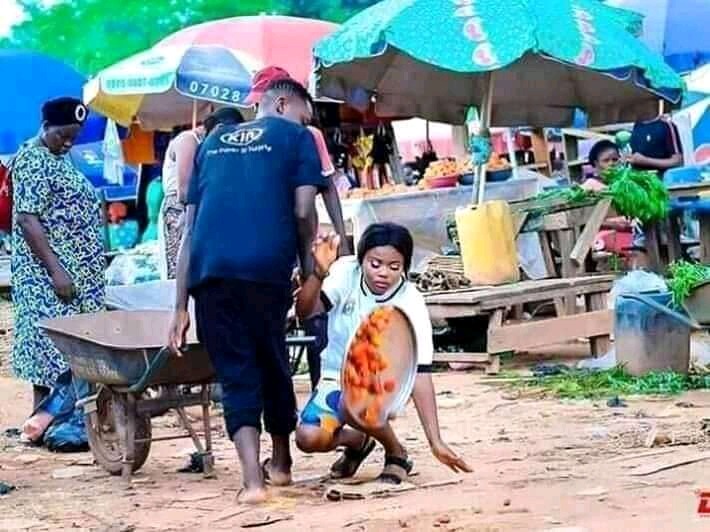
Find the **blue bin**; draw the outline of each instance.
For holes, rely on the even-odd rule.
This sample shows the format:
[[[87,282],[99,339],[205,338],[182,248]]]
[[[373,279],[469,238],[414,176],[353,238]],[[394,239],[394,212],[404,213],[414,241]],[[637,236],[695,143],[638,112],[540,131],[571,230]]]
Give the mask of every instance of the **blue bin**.
[[[640,294],[620,294],[615,305],[615,346],[617,363],[623,365],[630,375],[641,376],[652,371],[672,371],[683,374],[688,374],[690,357],[690,339],[691,331],[700,327],[686,316],[671,308],[671,294],[666,291]]]

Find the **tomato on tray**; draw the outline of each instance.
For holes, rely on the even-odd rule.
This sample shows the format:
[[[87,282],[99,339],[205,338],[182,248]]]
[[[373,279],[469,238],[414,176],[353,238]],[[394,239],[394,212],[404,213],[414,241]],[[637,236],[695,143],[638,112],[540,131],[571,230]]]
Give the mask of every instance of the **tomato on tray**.
[[[376,310],[367,318],[363,321],[358,330],[347,354],[344,372],[344,388],[347,402],[352,405],[359,405],[356,414],[364,427],[377,427],[381,421],[383,405],[387,396],[394,393],[397,388],[397,382],[391,378],[385,378],[384,373],[390,366],[389,358],[383,350],[383,336],[390,323],[395,309],[391,307],[381,307]]]

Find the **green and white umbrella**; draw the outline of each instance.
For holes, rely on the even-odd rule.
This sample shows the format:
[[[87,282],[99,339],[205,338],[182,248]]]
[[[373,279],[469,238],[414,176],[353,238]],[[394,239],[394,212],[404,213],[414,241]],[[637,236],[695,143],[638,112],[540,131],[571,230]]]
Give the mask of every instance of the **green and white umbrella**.
[[[571,124],[575,108],[584,109],[593,125],[623,122],[656,115],[659,98],[676,105],[682,100],[683,81],[662,59],[633,36],[632,29],[638,28],[639,20],[633,13],[609,7],[597,0],[384,0],[352,18],[331,35],[320,41],[315,48],[317,90],[320,95],[346,101],[364,109],[374,97],[379,116],[416,116],[442,122],[463,123],[468,106],[480,106],[490,94],[490,114],[485,122],[493,126],[565,126]]]

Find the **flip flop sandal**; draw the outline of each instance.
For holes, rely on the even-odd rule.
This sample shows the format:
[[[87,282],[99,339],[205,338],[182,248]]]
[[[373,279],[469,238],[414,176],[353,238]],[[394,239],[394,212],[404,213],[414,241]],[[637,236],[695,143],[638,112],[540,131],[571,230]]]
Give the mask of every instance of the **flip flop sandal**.
[[[263,461],[261,465],[264,482],[276,487],[283,487],[288,486],[292,484],[292,479],[290,474],[287,482],[274,482],[271,477],[269,466],[271,460],[272,459],[268,458]]]
[[[336,480],[350,478],[354,476],[362,464],[376,447],[376,442],[372,437],[367,437],[361,448],[358,450],[346,448],[341,457],[332,465],[330,474],[331,478]]]
[[[408,459],[394,456],[385,456],[385,462],[384,469],[377,479],[380,482],[389,484],[398,485],[407,479],[413,468],[413,462]],[[395,473],[396,470],[401,470],[402,474]]]

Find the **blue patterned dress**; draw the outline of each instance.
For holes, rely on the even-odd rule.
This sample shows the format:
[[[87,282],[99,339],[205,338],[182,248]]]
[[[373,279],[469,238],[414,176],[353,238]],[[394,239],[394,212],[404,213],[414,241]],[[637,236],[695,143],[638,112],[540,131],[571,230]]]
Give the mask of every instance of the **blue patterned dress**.
[[[12,269],[12,289],[14,308],[14,342],[12,354],[12,366],[17,377],[37,385],[53,387],[58,376],[68,368],[64,358],[38,326],[42,319],[59,317],[102,310],[104,305],[104,273],[105,265],[100,202],[93,186],[73,165],[66,157],[54,155],[35,140],[21,148],[12,165],[13,200]],[[16,220],[18,213],[35,214],[44,228],[50,246],[73,281],[77,296],[69,303],[62,301],[56,294],[46,267],[31,250]]]

